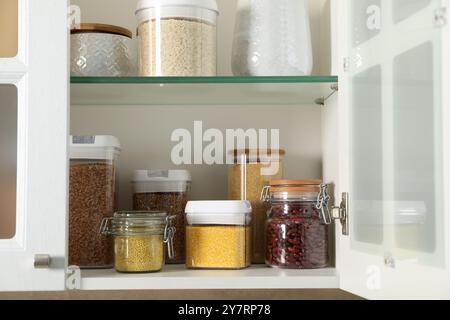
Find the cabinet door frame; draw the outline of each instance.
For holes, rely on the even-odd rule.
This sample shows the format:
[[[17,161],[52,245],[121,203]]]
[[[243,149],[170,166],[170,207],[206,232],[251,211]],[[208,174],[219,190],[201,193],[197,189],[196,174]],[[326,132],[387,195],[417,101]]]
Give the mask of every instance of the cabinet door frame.
[[[17,149],[16,235],[10,240],[0,240],[0,291],[46,291],[65,290],[65,278],[67,242],[68,175],[69,86],[68,47],[69,34],[67,14],[68,0],[18,0],[19,36],[17,56],[12,58],[0,58],[0,83],[17,86],[18,131]],[[41,269],[34,267],[35,255],[49,255],[51,259],[49,267]]]
[[[450,123],[450,92],[444,88],[450,83],[450,44],[448,40],[450,36],[448,21],[442,29],[442,57],[447,57],[442,60],[442,113],[442,129],[444,171],[443,175],[444,185],[444,218],[444,245],[446,249],[445,265],[441,268],[421,265],[408,261],[395,261],[394,268],[383,256],[354,251],[351,246],[350,238],[341,234],[339,226],[337,226],[337,267],[340,274],[340,288],[368,299],[450,299],[450,255],[448,251],[450,244],[450,198],[445,196],[450,194],[450,138],[450,127],[444,124]],[[336,195],[351,190],[350,173],[350,129],[351,125],[350,92],[348,85],[350,81],[350,77],[344,62],[350,56],[347,50],[350,41],[349,26],[351,22],[349,18],[350,0],[334,0],[332,6],[332,15],[334,12],[334,33],[339,42],[337,65],[339,72],[340,89],[339,96],[339,179],[336,190]],[[442,0],[442,6],[449,12],[450,0]],[[350,226],[352,223],[352,212],[350,211]]]

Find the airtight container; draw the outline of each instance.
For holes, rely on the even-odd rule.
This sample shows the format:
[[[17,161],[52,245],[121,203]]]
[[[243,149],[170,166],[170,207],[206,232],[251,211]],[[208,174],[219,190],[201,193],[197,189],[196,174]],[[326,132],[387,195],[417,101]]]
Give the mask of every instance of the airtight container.
[[[242,150],[235,150],[231,152],[234,164],[230,165],[228,184],[230,200],[249,200],[253,209],[252,216],[252,263],[257,264],[264,264],[265,260],[265,223],[270,205],[261,201],[261,191],[264,186],[268,185],[270,180],[283,179],[283,159],[285,154],[285,150],[269,150],[246,149]]]
[[[187,219],[186,236],[186,267],[194,269],[242,269],[250,266],[251,260],[251,204],[246,201],[195,201],[187,203],[186,210]]]
[[[70,140],[70,171],[69,194],[69,264],[78,266],[82,268],[113,268],[113,245],[111,240],[101,236],[98,231],[104,218],[112,217],[117,208],[117,161],[121,151],[121,147],[118,139],[112,136],[72,136]]]
[[[177,231],[173,240],[174,251],[172,257],[167,256],[166,263],[173,264],[185,264],[185,228],[186,224],[185,217],[185,209],[188,199],[191,183],[191,176],[188,170],[138,170],[134,172],[133,183],[134,194],[133,197],[133,206],[134,210],[157,210],[165,212],[173,218],[173,224]]]
[[[280,180],[278,181],[271,181],[270,186],[264,187],[261,199],[271,204],[269,215],[266,225],[267,229],[266,234],[267,239],[266,254],[266,264],[273,267],[292,269],[313,269],[329,267],[329,245],[328,240],[331,217],[327,216],[324,210],[320,210],[318,200],[322,185],[320,180]]]
[[[91,23],[82,23],[79,28],[71,29],[71,76],[131,76],[135,71],[135,65],[133,57],[132,36],[132,32],[124,28],[112,25],[97,24]]]
[[[139,0],[136,12],[138,25],[139,47],[139,75],[144,76],[215,76],[217,60],[217,18],[219,13],[216,0]]]
[[[235,76],[289,76],[310,75],[313,67],[313,59],[308,4],[308,0],[285,0],[281,1],[273,0],[237,0],[237,6],[236,21],[232,54],[232,69]]]
[[[164,212],[148,211],[144,212],[116,212],[112,218],[105,218],[100,229],[102,235],[110,236],[114,237],[115,271],[126,273],[141,273],[156,272],[161,270],[164,264],[164,244],[168,243],[169,249],[169,258],[172,254],[172,244],[173,236],[176,231],[171,222],[172,219]]]

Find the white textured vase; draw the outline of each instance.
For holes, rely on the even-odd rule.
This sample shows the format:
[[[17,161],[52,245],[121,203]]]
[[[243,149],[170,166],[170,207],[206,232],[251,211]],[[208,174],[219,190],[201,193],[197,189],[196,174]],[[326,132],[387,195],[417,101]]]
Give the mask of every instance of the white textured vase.
[[[309,14],[307,0],[238,0],[238,4],[232,56],[232,70],[235,75],[266,76],[278,76],[311,75],[313,63]]]

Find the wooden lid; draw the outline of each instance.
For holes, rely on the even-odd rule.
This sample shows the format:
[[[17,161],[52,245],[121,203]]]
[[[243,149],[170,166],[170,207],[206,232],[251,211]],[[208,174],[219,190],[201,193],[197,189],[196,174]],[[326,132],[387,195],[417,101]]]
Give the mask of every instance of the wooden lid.
[[[320,192],[320,186],[323,182],[320,180],[274,180],[270,182],[270,190],[273,194],[273,192]]]
[[[71,34],[86,33],[102,33],[119,35],[127,37],[131,39],[132,37],[132,32],[128,29],[113,25],[102,24],[94,23],[82,23],[79,28],[75,28],[71,29]]]
[[[284,156],[287,152],[283,149],[266,149],[268,150],[262,149],[234,149],[236,150],[231,150],[229,153],[234,155],[236,158],[236,156],[245,155],[250,156],[248,155],[254,156],[252,155],[259,156],[270,156],[275,155]]]

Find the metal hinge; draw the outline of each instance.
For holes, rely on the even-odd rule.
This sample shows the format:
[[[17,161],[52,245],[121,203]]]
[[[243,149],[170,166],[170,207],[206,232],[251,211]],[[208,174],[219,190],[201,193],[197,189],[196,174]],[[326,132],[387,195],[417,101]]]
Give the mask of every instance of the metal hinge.
[[[436,9],[434,13],[434,23],[435,27],[441,28],[447,25],[448,21],[447,16],[447,9],[446,7],[442,7],[437,9]]]
[[[81,288],[81,269],[77,266],[69,266],[66,271],[66,289],[71,290],[80,290]]]
[[[339,220],[342,226],[342,235],[349,236],[348,218],[348,214],[349,194],[346,192],[342,193],[342,199],[339,207],[335,206],[330,207],[329,202],[332,199],[327,190],[333,185],[329,184],[321,184],[320,187],[320,191],[317,200],[316,208],[321,211],[321,215],[323,219],[326,224],[332,224],[332,221]]]
[[[349,195],[347,192],[343,192],[345,193],[342,193],[342,199],[339,207],[333,207],[331,210],[331,215],[334,221],[335,220],[339,220],[341,224],[342,228],[342,234],[347,236],[349,235],[348,216],[348,207]]]

